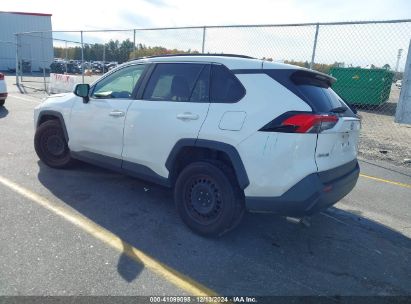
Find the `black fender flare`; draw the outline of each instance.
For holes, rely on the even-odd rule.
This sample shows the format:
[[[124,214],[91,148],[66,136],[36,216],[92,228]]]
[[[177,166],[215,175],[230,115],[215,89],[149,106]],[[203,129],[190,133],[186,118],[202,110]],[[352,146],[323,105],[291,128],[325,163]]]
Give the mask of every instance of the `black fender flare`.
[[[207,148],[225,153],[231,161],[239,185],[241,189],[245,189],[249,185],[249,181],[247,173],[241,158],[236,148],[229,144],[217,141],[201,139],[186,138],[178,140],[172,149],[166,161],[165,165],[169,172],[172,170],[176,159],[180,151],[185,147],[194,147]]]
[[[36,127],[39,127],[41,121],[43,116],[52,116],[56,117],[59,121],[62,127],[65,138],[68,143],[69,139],[69,138],[65,123],[63,115],[60,112],[51,110],[45,110],[40,112],[38,118]]]

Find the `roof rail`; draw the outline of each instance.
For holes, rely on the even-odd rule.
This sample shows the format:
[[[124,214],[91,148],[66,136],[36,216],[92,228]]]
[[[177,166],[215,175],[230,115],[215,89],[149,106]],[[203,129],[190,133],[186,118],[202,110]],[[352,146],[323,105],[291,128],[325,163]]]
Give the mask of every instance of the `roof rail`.
[[[131,60],[135,60],[149,58],[169,57],[189,56],[215,56],[232,57],[243,58],[252,59],[256,59],[256,58],[244,55],[232,54],[211,54],[197,53],[199,54],[194,53],[190,53],[186,54],[183,53],[179,54],[168,54],[160,55],[146,56],[133,59]]]

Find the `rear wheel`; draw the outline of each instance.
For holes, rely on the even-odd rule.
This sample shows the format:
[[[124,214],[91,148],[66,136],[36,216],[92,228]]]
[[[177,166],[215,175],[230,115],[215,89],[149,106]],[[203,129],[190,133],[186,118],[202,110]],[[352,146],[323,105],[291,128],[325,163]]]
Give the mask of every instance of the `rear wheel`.
[[[3,106],[5,104],[5,100],[0,100],[0,106]]]
[[[35,150],[40,159],[47,165],[54,168],[65,168],[69,166],[74,162],[70,155],[70,151],[68,147],[67,142],[64,135],[64,132],[58,120],[50,120],[41,124],[37,129],[35,134],[34,141]]]
[[[182,170],[176,181],[175,190],[175,201],[179,215],[187,226],[200,235],[209,236],[221,235],[233,229],[240,222],[244,212],[244,205],[243,194],[236,182],[236,178],[229,167],[220,162],[210,161],[203,161],[190,164]]]

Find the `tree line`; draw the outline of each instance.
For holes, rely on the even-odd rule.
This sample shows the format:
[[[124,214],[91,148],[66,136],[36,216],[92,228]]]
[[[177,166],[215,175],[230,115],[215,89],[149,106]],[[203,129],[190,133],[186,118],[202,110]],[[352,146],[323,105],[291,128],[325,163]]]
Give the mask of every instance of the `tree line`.
[[[118,40],[111,40],[105,44],[98,43],[92,44],[84,44],[83,52],[85,61],[114,61],[120,63],[126,62],[131,59],[142,57],[158,55],[189,53],[199,53],[198,51],[173,49],[169,49],[159,46],[150,47],[139,43],[135,48],[133,42],[128,39],[121,42]],[[81,60],[81,46],[76,46],[74,47],[54,47],[54,57],[71,60]]]
[[[313,70],[314,70],[327,74],[329,74],[330,69],[333,67],[346,67],[365,68],[376,69],[380,68],[388,70],[392,70],[389,64],[384,64],[383,66],[379,67],[373,64],[370,65],[365,67],[348,65],[343,62],[334,62],[333,64],[315,63],[313,65]],[[308,61],[304,61],[285,60],[284,63],[298,66],[308,68],[310,68],[310,65]]]

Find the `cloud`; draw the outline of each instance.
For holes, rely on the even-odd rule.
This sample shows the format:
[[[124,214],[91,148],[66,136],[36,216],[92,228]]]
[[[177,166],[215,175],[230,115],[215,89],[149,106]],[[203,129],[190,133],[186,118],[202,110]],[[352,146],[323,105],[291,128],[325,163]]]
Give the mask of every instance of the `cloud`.
[[[314,0],[310,1],[302,0],[257,0],[249,1],[227,0],[210,0],[204,1],[182,0],[123,0],[115,5],[101,5],[94,1],[70,0],[70,5],[56,5],[54,0],[30,1],[1,0],[2,10],[7,11],[20,11],[46,13],[52,13],[53,29],[58,30],[67,29],[116,29],[133,27],[134,23],[139,27],[160,27],[201,25],[252,24],[269,24],[332,21],[394,19],[409,18],[410,4],[408,0]]]
[[[168,6],[170,5],[163,0],[143,0],[143,1],[156,6],[160,6],[163,7]]]
[[[129,24],[129,28],[146,28],[154,26],[152,19],[143,15],[132,12],[128,10],[123,10],[119,12],[119,16],[125,23]]]

